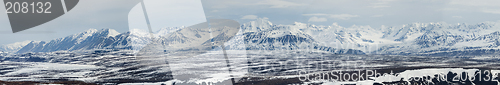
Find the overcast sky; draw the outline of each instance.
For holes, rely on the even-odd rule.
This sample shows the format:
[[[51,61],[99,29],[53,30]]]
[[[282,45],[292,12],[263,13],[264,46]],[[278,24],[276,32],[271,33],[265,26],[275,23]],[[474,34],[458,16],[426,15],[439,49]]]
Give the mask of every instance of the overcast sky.
[[[269,18],[270,21],[276,24],[292,24],[295,22],[309,23],[319,25],[330,25],[336,22],[340,25],[345,27],[349,27],[353,25],[369,25],[372,27],[380,27],[381,25],[394,26],[418,22],[422,22],[426,23],[431,22],[464,23],[473,24],[488,21],[496,21],[500,20],[500,0],[235,0],[202,0],[208,18],[223,18],[236,19],[241,22],[245,22],[257,18]]]
[[[165,27],[172,27],[187,26],[199,23],[204,22],[205,18],[228,19],[232,19],[244,23],[260,18],[266,18],[275,24],[292,24],[295,22],[309,23],[319,25],[329,25],[336,23],[347,28],[353,25],[369,25],[372,27],[377,28],[382,25],[391,26],[397,26],[417,22],[421,22],[425,23],[432,22],[463,23],[473,24],[488,21],[496,21],[500,20],[500,0],[200,0],[147,0],[146,7],[152,20],[153,29],[157,29]],[[80,2],[76,7],[66,14],[54,20],[47,23],[28,30],[13,34],[10,27],[5,9],[0,9],[0,37],[0,44],[6,44],[28,40],[46,41],[67,36],[73,34],[81,32],[91,28],[97,29],[108,28],[114,29],[122,33],[127,31],[131,28],[137,28],[144,27],[144,20],[142,20],[141,10],[136,7],[140,0],[80,0]]]
[[[127,20],[127,16],[131,8],[139,2],[138,0],[81,0],[72,10],[61,16],[53,20],[46,23],[33,28],[16,33],[12,33],[9,20],[4,8],[0,9],[0,37],[0,44],[6,44],[23,41],[30,40],[43,41],[41,40],[48,41],[54,39],[64,37],[73,34],[79,33],[91,28],[97,29],[108,28],[112,28],[122,32],[128,30]],[[0,6],[5,7],[4,4],[2,4]],[[4,0],[0,1],[2,3]]]
[[[4,9],[0,9],[0,37],[0,45],[7,44],[29,40],[42,41],[48,41],[59,38],[82,32],[91,28],[96,29],[103,29],[107,28],[114,29],[121,33],[123,33],[132,29],[147,29],[147,28],[142,7],[139,2],[142,0],[81,0],[72,10],[61,16],[51,21],[33,28],[16,33],[12,33],[8,17]],[[166,27],[177,27],[194,25],[195,24],[205,22],[206,20],[201,1],[199,0],[145,0],[145,5],[147,9],[152,28],[155,30]]]

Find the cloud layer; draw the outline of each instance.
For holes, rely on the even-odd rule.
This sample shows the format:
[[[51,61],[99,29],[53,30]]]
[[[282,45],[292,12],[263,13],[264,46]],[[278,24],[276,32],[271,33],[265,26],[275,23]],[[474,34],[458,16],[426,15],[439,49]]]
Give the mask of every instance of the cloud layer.
[[[478,23],[486,21],[495,21],[500,20],[500,5],[496,4],[500,2],[497,0],[248,0],[244,1],[224,0],[202,0],[206,14],[212,18],[217,18],[234,19],[243,23],[256,17],[251,17],[241,18],[247,15],[253,15],[263,17],[269,17],[271,22],[278,24],[289,24],[295,22],[307,22],[320,25],[329,25],[334,22],[338,22],[338,24],[343,26],[360,25],[369,25],[373,27],[378,27],[382,25],[389,26],[395,26],[403,24],[418,22],[437,22],[460,23]],[[216,10],[218,12],[210,12]]]

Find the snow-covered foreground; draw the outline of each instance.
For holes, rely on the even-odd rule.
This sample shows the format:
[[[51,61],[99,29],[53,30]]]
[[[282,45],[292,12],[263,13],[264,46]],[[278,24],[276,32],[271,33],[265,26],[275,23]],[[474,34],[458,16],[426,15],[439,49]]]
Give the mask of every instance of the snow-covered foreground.
[[[65,52],[53,53],[42,53],[26,55],[11,55],[10,57],[2,58],[6,61],[0,62],[0,80],[3,81],[80,81],[103,84],[108,83],[117,83],[126,85],[131,84],[175,84],[232,84],[233,81],[240,84],[247,83],[258,83],[264,81],[278,82],[285,81],[289,84],[307,83],[322,84],[341,84],[345,83],[356,84],[368,84],[390,82],[397,82],[401,80],[406,81],[411,77],[433,76],[437,74],[445,74],[449,72],[456,73],[467,72],[470,77],[477,71],[483,72],[487,70],[491,73],[499,73],[500,58],[497,56],[461,57],[404,56],[380,55],[339,55],[327,52],[317,51],[250,51],[230,50],[226,51],[228,59],[221,50],[216,50],[200,53],[178,52],[153,56],[137,55],[128,54],[132,51],[118,51],[97,51],[89,53],[69,53]],[[365,77],[369,80],[332,81],[334,75],[340,75],[332,72],[344,71],[346,73],[352,73],[356,71],[361,71],[365,74],[367,70],[379,71],[375,73],[398,73],[398,76],[392,75],[388,75],[373,77]],[[324,77],[316,79],[318,74],[324,74],[330,73],[329,77]],[[39,59],[35,63],[33,59]],[[25,56],[20,59],[19,56]],[[493,78],[494,74],[489,76]],[[428,77],[431,78],[439,78],[437,77]],[[309,79],[305,79],[306,75]]]
[[[72,79],[82,81],[95,81],[93,80],[97,78],[87,77],[86,76],[86,75],[94,70],[99,69],[105,68],[106,67],[102,67],[93,65],[89,65],[67,64],[52,63],[40,62],[14,62],[6,61],[1,63],[2,71],[1,69],[2,75],[2,77],[0,77],[0,80],[11,81],[26,81],[51,80],[56,81],[60,80],[64,81],[66,79]]]

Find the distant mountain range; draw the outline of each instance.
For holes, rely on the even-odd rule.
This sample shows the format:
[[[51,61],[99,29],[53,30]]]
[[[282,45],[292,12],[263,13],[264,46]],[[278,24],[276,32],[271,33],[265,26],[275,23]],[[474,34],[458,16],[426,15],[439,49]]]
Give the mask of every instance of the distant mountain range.
[[[465,24],[429,23],[413,23],[400,26],[373,28],[369,26],[358,26],[344,27],[340,26],[335,23],[330,26],[320,26],[296,22],[290,25],[275,25],[265,19],[259,19],[241,25],[241,30],[236,37],[226,43],[226,49],[243,50],[300,50],[309,49],[325,51],[341,54],[381,54],[404,55],[425,55],[446,56],[469,55],[481,55],[498,54],[500,49],[500,22],[487,22],[469,25]],[[122,49],[139,50],[152,41],[148,31],[134,29],[128,32],[123,33],[119,33],[112,29],[104,29],[100,30],[92,29],[87,30],[87,31],[62,38],[55,39],[50,41],[28,41],[1,46],[0,51],[21,53],[32,52],[73,51],[80,51],[98,49]],[[155,42],[162,42],[161,44],[174,47],[176,46],[200,44],[208,44],[214,40],[218,39],[217,36],[213,36],[209,39],[201,41],[193,41],[194,37],[196,33],[201,34],[196,37],[202,37],[209,36],[201,30],[180,30],[184,32],[178,32],[182,27],[164,28],[154,33]],[[163,36],[173,32],[176,33]]]
[[[117,47],[121,46],[120,39],[124,39],[126,38],[122,38],[121,34],[111,29],[95,30],[97,29],[91,29],[84,32],[77,34],[76,34],[62,38],[54,39],[56,40],[46,41],[36,42],[32,42],[28,44],[18,51],[16,52],[18,53],[33,52],[48,52],[65,50],[70,51],[86,50],[97,49],[103,49],[107,47]]]
[[[124,33],[119,33],[112,29],[104,29],[100,30],[94,29],[89,29],[89,30],[62,38],[60,38],[49,41],[30,42],[17,51],[17,53],[36,52],[42,52],[65,51],[81,51],[99,49],[139,49],[143,46],[151,41],[149,34],[145,31],[135,29]],[[169,33],[167,32],[177,29],[181,28],[169,28],[170,30],[166,28],[157,32],[160,33]],[[156,35],[157,38],[160,35]]]
[[[0,45],[0,52],[16,52],[23,47],[32,42],[36,42],[37,41],[32,41],[26,40],[28,41],[18,42],[14,43],[5,45]]]

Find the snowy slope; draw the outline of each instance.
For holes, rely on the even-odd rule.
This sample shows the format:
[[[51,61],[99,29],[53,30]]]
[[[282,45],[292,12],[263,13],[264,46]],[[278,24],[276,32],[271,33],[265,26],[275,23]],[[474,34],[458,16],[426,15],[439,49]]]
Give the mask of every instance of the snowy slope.
[[[239,30],[239,25],[236,21],[228,20],[210,20],[210,23],[206,22],[198,24],[188,27],[177,30],[174,30],[174,32],[163,32],[160,30],[157,35],[161,35],[157,38],[152,40],[152,42],[145,46],[140,52],[161,52],[166,51],[170,52],[179,51],[199,51],[201,52],[211,50],[221,45],[227,41],[231,40],[236,34]],[[210,26],[209,28],[209,24],[211,24]]]
[[[500,31],[500,22],[485,22],[471,25],[463,23],[457,24],[448,24],[443,22],[435,23],[413,23],[400,26],[388,27],[383,26],[379,28],[373,28],[369,26],[358,26],[344,27],[340,26],[335,23],[329,26],[318,26],[311,24],[296,22],[291,25],[275,25],[264,19],[258,19],[258,20],[243,24],[242,27],[244,30],[243,34],[246,38],[247,48],[254,49],[255,47],[260,45],[261,49],[274,49],[278,48],[287,49],[295,49],[300,48],[299,44],[308,43],[316,43],[316,46],[324,46],[329,48],[342,49],[348,49],[359,50],[366,53],[377,54],[428,55],[471,55],[496,54],[498,49],[498,31]],[[282,42],[275,43],[271,41],[289,41],[284,36],[298,40],[296,43]]]
[[[385,39],[382,39],[383,35],[382,31],[376,29],[369,26],[358,26],[344,27],[340,26],[335,23],[330,26],[319,26],[308,24],[300,23],[296,22],[295,24],[290,26],[290,27],[295,28],[297,28],[311,36],[316,40],[322,45],[323,45],[336,48],[349,49],[354,49],[361,50],[365,52],[369,52],[374,49],[377,45],[383,44],[387,44],[398,43],[397,41],[393,41]]]
[[[256,21],[252,21],[248,23],[242,24],[242,28],[245,32],[241,35],[244,37],[245,49],[248,50],[318,50],[331,52],[339,54],[365,54],[361,51],[350,48],[339,48],[332,46],[334,45],[326,44],[322,43],[324,39],[318,40],[320,39],[314,38],[320,35],[311,35],[316,34],[322,31],[328,30],[328,28],[319,27],[296,22],[294,25],[274,25],[270,22],[265,19],[259,19]],[[329,37],[331,36],[326,36]],[[335,39],[338,40],[340,39]]]
[[[32,42],[28,44],[18,51],[17,53],[34,52],[50,52],[64,50],[72,51],[83,50],[98,49],[102,49],[108,46],[109,46],[116,41],[116,37],[114,37],[118,35],[121,34],[112,29],[104,29],[100,30],[92,29],[87,30],[87,31],[69,36],[62,38],[60,38],[46,42],[47,41],[36,42]]]
[[[426,30],[422,31],[418,31],[418,35],[411,35],[416,37],[415,39],[409,38],[400,38],[405,39],[404,43],[383,46],[377,51],[382,54],[405,54],[428,55],[475,55],[492,54],[496,54],[499,49],[497,44],[499,38],[500,24],[497,22],[486,22],[482,23],[470,25],[465,24],[449,25],[430,25],[420,28]]]

